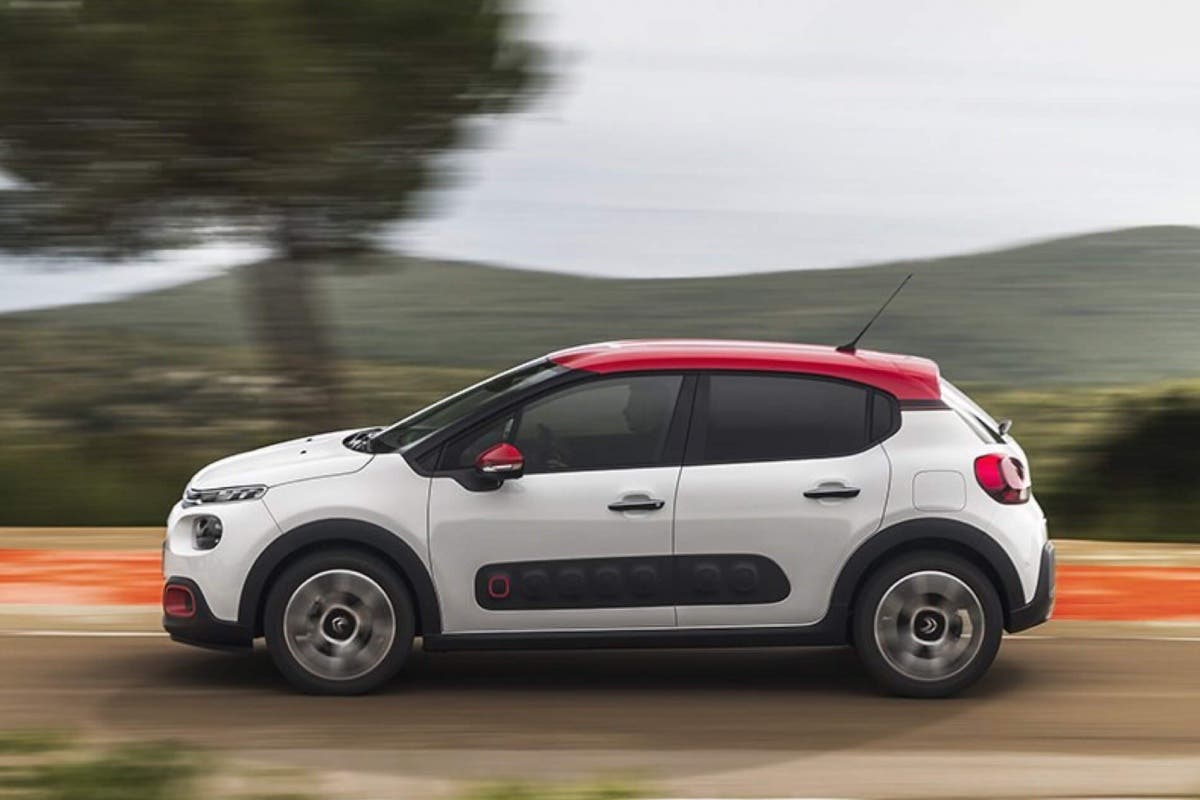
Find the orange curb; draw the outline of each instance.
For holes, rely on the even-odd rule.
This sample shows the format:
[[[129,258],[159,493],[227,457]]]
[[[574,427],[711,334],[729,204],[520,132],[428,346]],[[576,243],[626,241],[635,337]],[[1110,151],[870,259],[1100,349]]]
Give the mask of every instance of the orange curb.
[[[158,605],[161,601],[163,579],[161,573],[161,554],[157,552],[26,549],[0,549],[0,603],[70,605]]]
[[[0,549],[0,604],[97,605],[159,605],[162,586],[159,552]],[[1067,620],[1119,621],[1167,621],[1200,620],[1200,567],[1146,567],[1059,565],[1057,575],[1057,596],[1054,619]]]
[[[1057,570],[1057,594],[1053,618],[1064,620],[1148,621],[1175,620],[1200,620],[1200,567],[1139,567],[1060,565]]]

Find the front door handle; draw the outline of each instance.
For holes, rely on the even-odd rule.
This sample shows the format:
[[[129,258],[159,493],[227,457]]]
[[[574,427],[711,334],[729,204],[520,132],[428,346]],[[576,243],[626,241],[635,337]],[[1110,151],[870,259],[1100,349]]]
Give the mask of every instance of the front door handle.
[[[853,487],[840,483],[823,483],[814,488],[804,492],[805,497],[811,499],[848,499],[856,497],[862,492],[859,488]]]
[[[609,504],[608,509],[615,512],[638,511],[654,511],[659,510],[664,507],[666,501],[643,495],[639,496],[628,496]]]

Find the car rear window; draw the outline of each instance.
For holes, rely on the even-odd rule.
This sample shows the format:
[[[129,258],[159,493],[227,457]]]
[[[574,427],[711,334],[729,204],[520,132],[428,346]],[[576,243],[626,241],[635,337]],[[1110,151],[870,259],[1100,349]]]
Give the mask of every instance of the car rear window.
[[[851,454],[865,449],[871,440],[873,389],[850,383],[787,375],[737,374],[714,374],[709,377],[703,405],[699,411],[704,417],[693,445],[689,445],[689,461],[694,447],[702,463],[774,461],[828,457]]]

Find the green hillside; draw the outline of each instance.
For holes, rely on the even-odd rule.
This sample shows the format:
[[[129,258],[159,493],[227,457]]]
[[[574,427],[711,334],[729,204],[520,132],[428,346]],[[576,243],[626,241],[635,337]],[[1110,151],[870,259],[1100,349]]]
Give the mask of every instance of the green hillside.
[[[733,337],[836,343],[851,336],[908,270],[917,273],[913,281],[867,338],[870,347],[926,355],[938,360],[947,374],[965,382],[1114,383],[1200,374],[1200,228],[1147,227],[1059,239],[995,252],[839,270],[803,271],[710,279],[624,280],[592,279],[458,263],[439,263],[381,256],[339,265],[325,277],[324,295],[343,355],[356,359],[381,359],[392,363],[489,367],[512,363],[549,350],[584,341],[651,336]],[[121,301],[20,315],[21,319],[199,342],[244,344],[252,338],[243,310],[243,276],[233,274]]]

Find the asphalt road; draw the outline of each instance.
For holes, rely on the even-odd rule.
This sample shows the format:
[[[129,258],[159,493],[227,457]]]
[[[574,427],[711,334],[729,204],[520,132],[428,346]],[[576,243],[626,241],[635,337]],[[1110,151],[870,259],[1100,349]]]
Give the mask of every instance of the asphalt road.
[[[331,792],[358,792],[453,793],[455,780],[566,779],[619,775],[652,785],[660,796],[1024,796],[1200,793],[1200,641],[1090,638],[1009,638],[987,678],[960,698],[937,702],[879,697],[847,650],[610,651],[581,653],[416,654],[400,679],[382,693],[361,698],[319,698],[293,694],[277,677],[265,652],[240,657],[194,649],[158,638],[0,635],[0,728],[74,729],[99,738],[176,739],[222,749],[235,759],[315,771]]]

